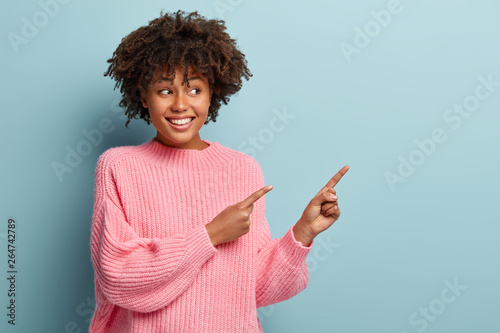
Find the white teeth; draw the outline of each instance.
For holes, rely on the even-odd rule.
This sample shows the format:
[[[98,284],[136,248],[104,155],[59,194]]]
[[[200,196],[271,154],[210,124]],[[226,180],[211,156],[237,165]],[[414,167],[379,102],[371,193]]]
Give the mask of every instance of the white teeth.
[[[181,125],[186,124],[192,121],[192,119],[195,119],[193,118],[186,118],[178,120],[174,119],[166,119],[170,122],[177,125]]]

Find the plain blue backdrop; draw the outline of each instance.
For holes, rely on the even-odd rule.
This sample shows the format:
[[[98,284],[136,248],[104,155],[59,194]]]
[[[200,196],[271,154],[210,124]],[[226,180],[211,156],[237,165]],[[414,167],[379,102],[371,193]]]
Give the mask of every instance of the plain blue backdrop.
[[[129,129],[124,127],[123,111],[117,106],[120,96],[110,77],[104,77],[107,61],[124,36],[160,15],[160,11],[195,10],[208,18],[225,19],[228,31],[246,55],[253,76],[221,111],[216,122],[203,126],[200,137],[251,154],[261,164],[267,183],[275,187],[266,197],[268,221],[274,238],[281,237],[300,217],[309,200],[346,163],[352,167],[337,187],[342,216],[332,227],[320,235],[308,258],[310,277],[308,288],[290,300],[258,310],[264,332],[342,332],[411,333],[415,332],[500,333],[500,232],[498,208],[500,123],[500,4],[494,0],[456,1],[449,0],[269,1],[259,0],[135,1],[27,0],[5,2],[0,15],[1,39],[2,163],[0,245],[3,278],[0,286],[1,332],[87,332],[94,305],[93,272],[89,248],[95,165],[99,154],[113,146],[141,144],[155,136],[155,128],[141,120],[132,121]],[[16,222],[16,298],[8,297],[8,218]],[[90,143],[84,134],[97,128],[106,129],[102,140]],[[16,301],[16,326],[7,323],[10,299]]]

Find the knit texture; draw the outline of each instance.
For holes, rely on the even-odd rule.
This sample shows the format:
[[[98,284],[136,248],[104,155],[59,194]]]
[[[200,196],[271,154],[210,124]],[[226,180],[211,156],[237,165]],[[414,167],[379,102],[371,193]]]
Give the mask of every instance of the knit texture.
[[[94,208],[92,219],[90,246],[94,275],[96,306],[89,329],[89,333],[153,333],[157,332],[188,333],[216,333],[263,332],[257,314],[257,308],[287,300],[304,289],[308,281],[308,269],[305,259],[313,244],[306,247],[294,238],[291,226],[282,238],[271,239],[270,229],[265,217],[265,195],[254,203],[249,232],[233,241],[213,246],[205,226],[227,207],[243,200],[265,185],[263,173],[257,161],[249,155],[203,139],[209,146],[202,150],[172,148],[152,139],[140,145],[109,148],[98,158],[95,174]]]

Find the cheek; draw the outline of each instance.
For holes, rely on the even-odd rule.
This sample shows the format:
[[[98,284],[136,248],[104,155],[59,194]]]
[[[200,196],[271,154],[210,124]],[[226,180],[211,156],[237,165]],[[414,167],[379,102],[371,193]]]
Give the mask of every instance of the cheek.
[[[150,100],[149,108],[150,116],[153,117],[157,118],[162,116],[164,108],[162,103],[161,100],[152,100],[151,102]]]
[[[198,115],[206,115],[208,114],[208,110],[210,106],[210,102],[209,98],[207,98],[197,102],[197,103],[193,105]]]

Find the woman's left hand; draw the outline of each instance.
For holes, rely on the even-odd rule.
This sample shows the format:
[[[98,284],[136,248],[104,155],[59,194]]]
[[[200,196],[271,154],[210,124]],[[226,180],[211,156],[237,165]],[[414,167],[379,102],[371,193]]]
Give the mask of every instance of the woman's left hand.
[[[328,183],[319,191],[306,207],[300,219],[294,227],[294,235],[297,240],[302,242],[304,246],[308,246],[314,237],[330,227],[340,216],[340,211],[338,205],[338,198],[336,195],[335,186],[349,169],[349,165],[346,165],[330,179]]]

